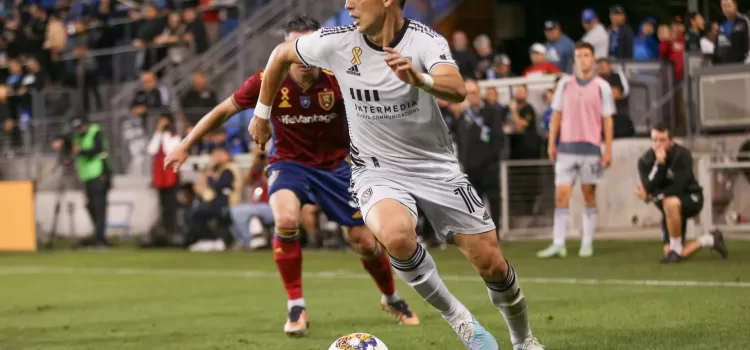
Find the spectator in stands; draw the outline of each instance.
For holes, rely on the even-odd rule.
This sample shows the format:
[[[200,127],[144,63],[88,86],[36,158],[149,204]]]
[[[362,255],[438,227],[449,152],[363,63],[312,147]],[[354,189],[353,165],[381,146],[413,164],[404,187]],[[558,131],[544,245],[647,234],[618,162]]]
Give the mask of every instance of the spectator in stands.
[[[111,186],[110,170],[107,163],[108,153],[106,138],[101,128],[98,124],[89,123],[85,118],[76,118],[71,121],[71,126],[76,134],[73,141],[73,149],[76,154],[78,177],[84,183],[87,202],[87,208],[94,227],[94,240],[83,244],[101,247],[109,245],[106,235],[107,212],[108,202],[108,193]]]
[[[488,104],[482,101],[479,87],[474,80],[466,80],[467,106],[457,118],[453,124],[453,130],[458,148],[458,158],[465,172],[480,198],[486,198],[490,206],[490,215],[495,223],[499,225],[500,207],[500,183],[497,175],[500,170],[500,161],[503,154],[504,138],[503,126],[505,122],[503,113],[500,108]]]
[[[690,12],[688,15],[688,22],[690,27],[685,35],[685,50],[689,53],[701,53],[701,39],[705,30],[705,19],[700,13],[696,12]]]
[[[203,21],[209,44],[209,46],[214,44],[219,41],[220,35],[220,20],[219,11],[215,9],[211,9],[216,1],[214,0],[199,0],[200,6],[203,10]]]
[[[67,33],[63,24],[59,17],[53,14],[50,17],[47,25],[45,41],[42,47],[47,51],[41,63],[45,71],[53,82],[60,82],[63,78],[64,68],[61,61],[62,55],[66,47],[68,38]]]
[[[514,124],[513,131],[509,138],[510,140],[511,159],[535,159],[540,157],[541,143],[537,130],[536,113],[532,106],[527,102],[528,96],[528,88],[524,83],[515,87],[513,101],[508,105],[509,115],[512,119],[508,120]]]
[[[545,111],[542,115],[540,128],[542,132],[541,137],[543,141],[543,145],[547,143],[549,131],[550,130],[549,126],[551,118],[553,111],[551,104],[553,100],[555,89],[548,89],[544,91],[543,100],[546,107]]]
[[[26,44],[25,52],[28,56],[37,57],[41,56],[46,32],[47,22],[48,20],[46,11],[38,5],[34,3],[29,5],[28,10],[29,17],[24,26],[25,46]]]
[[[473,77],[477,58],[475,53],[468,47],[468,39],[464,31],[457,31],[453,33],[452,40],[451,54],[459,68],[461,75],[465,77]]]
[[[633,59],[633,45],[634,33],[631,27],[626,22],[626,15],[623,7],[619,5],[615,5],[610,8],[610,17],[611,23],[610,34],[609,55],[612,57],[622,59]]]
[[[556,74],[561,73],[560,69],[555,65],[547,61],[546,56],[546,50],[545,46],[539,43],[534,43],[530,48],[529,52],[530,54],[532,65],[526,68],[523,74],[524,77],[528,77],[533,76],[547,74]]]
[[[133,115],[144,119],[148,114],[149,110],[157,110],[160,112],[165,108],[169,106],[169,93],[165,87],[159,84],[157,76],[152,72],[143,72],[141,75],[141,89],[137,91],[131,104],[131,111]]]
[[[506,78],[515,76],[511,70],[511,61],[509,57],[505,54],[500,54],[495,56],[493,64],[491,68],[487,70],[486,77],[487,80],[498,79]]]
[[[633,55],[633,59],[641,61],[655,60],[659,57],[658,53],[659,47],[659,43],[655,37],[655,31],[656,19],[650,17],[641,22],[639,29],[638,34],[634,39]]]
[[[200,54],[206,51],[209,47],[209,43],[204,24],[202,19],[199,18],[195,7],[188,7],[183,12],[183,19],[187,26],[185,35],[184,36],[184,40],[193,44],[194,48],[196,54]]]
[[[262,152],[258,146],[253,149],[253,159],[252,166],[249,170],[244,182],[245,186],[250,186],[252,195],[249,202],[238,204],[230,208],[233,224],[233,232],[237,243],[236,248],[239,250],[254,249],[268,245],[268,240],[263,234],[262,227],[261,230],[251,230],[251,223],[253,219],[259,219],[262,226],[271,226],[274,224],[273,214],[268,203],[268,185],[267,180],[264,174],[266,164],[266,155]]]
[[[4,21],[3,42],[7,58],[12,59],[19,58],[25,51],[23,40],[23,33],[20,27],[20,21],[15,15],[11,15]]]
[[[475,38],[473,44],[477,55],[477,59],[475,67],[474,75],[476,79],[481,80],[487,79],[485,75],[487,71],[492,65],[494,57],[494,52],[491,41],[488,35],[482,34]]]
[[[720,25],[720,29],[717,41],[715,47],[714,60],[714,64],[727,63],[741,63],[750,61],[750,56],[747,55],[750,48],[750,21],[747,16],[738,13],[737,4],[736,0],[721,0],[721,5],[722,11],[725,17]]]
[[[631,137],[635,135],[635,130],[629,112],[629,86],[627,78],[619,70],[613,71],[609,62],[607,59],[599,59],[597,62],[597,71],[600,77],[609,83],[611,87],[612,93],[615,103],[616,110],[613,116],[614,120],[614,137]]]
[[[22,113],[21,108],[21,100],[20,96],[22,91],[22,84],[24,75],[23,68],[20,61],[17,59],[10,59],[8,62],[8,76],[6,80],[7,94],[7,102],[10,112],[10,116],[17,125]]]
[[[153,43],[156,45],[167,45],[157,50],[161,53],[157,57],[163,57],[162,53],[166,53],[166,56],[172,65],[178,65],[183,62],[191,56],[192,56],[191,51],[184,39],[186,32],[186,25],[182,21],[182,16],[176,12],[168,14],[167,24],[159,35],[154,38]]]
[[[674,64],[675,78],[678,82],[683,79],[684,53],[685,45],[684,30],[684,25],[674,19],[670,31],[663,31],[660,35],[659,57],[664,60],[670,61]]]
[[[684,26],[675,19],[672,24],[672,26],[669,30],[665,30],[661,34],[659,52],[660,58],[673,62],[674,68],[675,80],[679,82],[683,80],[685,39],[683,34]],[[676,85],[673,97],[676,124],[674,124],[674,131],[679,135],[685,135],[687,126],[686,121],[684,102],[681,85]]]
[[[241,198],[242,179],[239,167],[233,162],[229,153],[225,148],[217,147],[211,152],[212,164],[206,167],[194,186],[195,193],[199,198],[199,203],[190,210],[188,225],[190,229],[189,242],[196,242],[190,245],[190,251],[222,251],[226,249],[224,241],[217,236],[215,231],[210,228],[209,223],[214,220],[228,217],[230,208],[240,202]]]
[[[194,125],[207,113],[215,106],[218,105],[218,101],[216,93],[206,87],[205,75],[201,72],[194,72],[192,80],[192,87],[182,98],[181,105],[183,113],[182,116],[183,122],[189,125]]]
[[[718,22],[712,22],[709,30],[707,31],[705,37],[701,38],[700,45],[704,58],[707,62],[711,62],[715,51],[715,47],[718,37],[720,30],[720,26]]]
[[[177,212],[178,208],[177,197],[178,187],[179,183],[178,174],[174,169],[164,169],[164,161],[166,157],[181,141],[180,135],[176,131],[174,123],[168,114],[164,114],[160,118],[157,123],[156,129],[148,145],[147,150],[148,154],[152,157],[152,186],[158,191],[159,195],[161,218],[161,222],[164,228],[166,235],[170,237],[177,233]]]
[[[93,96],[95,108],[99,111],[102,107],[102,100],[99,91],[99,78],[97,62],[95,58],[89,56],[89,48],[94,46],[94,42],[96,38],[90,35],[83,21],[75,21],[73,25],[73,34],[67,42],[72,55],[76,59],[73,63],[71,74],[68,78],[68,84],[81,88],[82,100],[84,111],[90,111],[91,102],[90,97]]]
[[[499,108],[503,112],[503,116],[505,116],[505,112],[503,107],[499,100],[499,96],[498,92],[496,88],[489,87],[485,92],[485,101],[487,105],[495,108]]]
[[[575,43],[566,35],[561,30],[560,24],[556,21],[549,20],[544,23],[544,33],[547,40],[545,44],[547,61],[556,65],[560,71],[569,73],[572,72],[573,66],[573,59],[575,48]]]
[[[582,24],[586,32],[581,39],[584,42],[590,43],[594,48],[596,59],[608,57],[609,53],[609,35],[605,27],[601,24],[595,11],[589,8],[584,10],[582,13]]]
[[[166,24],[164,18],[159,16],[158,10],[154,4],[149,2],[145,4],[143,17],[139,25],[135,40],[133,40],[132,45],[137,48],[142,49],[139,53],[137,58],[136,67],[140,67],[141,70],[148,70],[152,65],[156,64],[159,60],[156,50],[146,48],[152,44],[154,39],[162,32]]]

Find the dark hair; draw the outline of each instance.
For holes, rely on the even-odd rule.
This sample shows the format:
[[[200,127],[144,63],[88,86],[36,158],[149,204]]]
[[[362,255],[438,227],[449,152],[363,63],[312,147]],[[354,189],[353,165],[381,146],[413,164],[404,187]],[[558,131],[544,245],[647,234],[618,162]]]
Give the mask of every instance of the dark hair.
[[[320,23],[316,20],[306,15],[300,15],[289,20],[286,25],[285,30],[285,35],[294,32],[304,32],[315,31],[320,29]]]
[[[581,41],[581,42],[576,43],[575,48],[576,50],[581,49],[588,49],[593,55],[594,53],[594,49],[592,45],[590,43]]]
[[[403,9],[404,9],[406,1],[407,0],[400,0],[400,8]]]
[[[601,63],[604,62],[609,63],[609,60],[606,58],[600,58],[596,60],[597,63]]]
[[[660,123],[655,125],[652,127],[652,130],[659,132],[666,132],[670,138],[673,136],[671,129],[665,124],[664,123]]]

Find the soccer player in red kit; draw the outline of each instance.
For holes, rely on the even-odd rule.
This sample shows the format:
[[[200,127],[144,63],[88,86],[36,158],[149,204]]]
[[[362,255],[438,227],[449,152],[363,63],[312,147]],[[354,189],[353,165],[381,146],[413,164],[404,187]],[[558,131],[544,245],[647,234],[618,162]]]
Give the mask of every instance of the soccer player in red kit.
[[[302,293],[302,254],[298,236],[299,213],[303,204],[317,203],[329,218],[345,227],[349,242],[360,255],[363,265],[373,278],[382,294],[381,304],[384,309],[394,315],[400,324],[419,325],[419,319],[396,293],[390,264],[385,251],[365,225],[361,213],[348,190],[351,172],[346,158],[349,154],[349,140],[343,98],[334,76],[318,68],[293,65],[275,98],[272,113],[273,138],[269,152],[269,195],[275,222],[275,232],[273,246],[275,260],[288,296],[288,318],[283,330],[289,335],[300,336],[305,334],[309,321]],[[167,166],[179,166],[186,159],[188,150],[209,131],[240,111],[256,106],[264,73],[260,72],[246,80],[240,89],[205,116],[166,161]],[[302,15],[289,21],[286,28],[287,39],[291,40],[319,29],[319,22]]]

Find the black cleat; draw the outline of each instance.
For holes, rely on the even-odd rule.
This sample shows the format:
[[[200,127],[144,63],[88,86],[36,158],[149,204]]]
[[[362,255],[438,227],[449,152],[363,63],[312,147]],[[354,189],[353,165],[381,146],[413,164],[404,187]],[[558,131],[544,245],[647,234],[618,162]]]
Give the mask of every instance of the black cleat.
[[[713,249],[719,253],[722,257],[726,259],[728,256],[728,251],[723,237],[723,233],[719,230],[715,230],[710,233],[713,236],[714,240]]]
[[[659,263],[664,264],[668,264],[679,263],[685,260],[685,258],[684,258],[674,251],[670,251],[669,254],[660,260]]]

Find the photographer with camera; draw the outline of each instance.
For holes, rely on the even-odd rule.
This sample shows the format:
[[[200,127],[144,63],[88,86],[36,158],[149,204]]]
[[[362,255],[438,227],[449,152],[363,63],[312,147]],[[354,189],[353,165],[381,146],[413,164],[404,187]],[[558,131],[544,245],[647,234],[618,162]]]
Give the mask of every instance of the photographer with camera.
[[[106,218],[108,202],[108,193],[111,186],[110,170],[107,163],[108,153],[107,143],[102,129],[98,124],[92,123],[83,118],[74,118],[71,123],[74,134],[72,141],[72,149],[76,159],[78,176],[84,184],[87,201],[87,209],[94,226],[94,239],[83,243],[88,246],[101,247],[110,246],[105,234],[106,226]]]
[[[165,169],[164,162],[166,155],[170,153],[181,141],[181,137],[176,131],[172,117],[167,113],[161,115],[157,123],[155,131],[148,145],[147,150],[148,154],[152,157],[152,185],[159,193],[160,208],[162,225],[167,236],[171,236],[177,233],[177,212],[178,208],[177,197],[177,193],[179,181],[177,173],[171,169]]]
[[[212,164],[206,167],[201,175],[194,185],[194,188],[198,201],[190,211],[188,217],[189,232],[188,243],[192,243],[190,247],[190,251],[204,252],[209,251],[224,251],[226,247],[225,242],[211,229],[209,222],[229,216],[229,208],[239,203],[241,199],[242,179],[240,169],[233,161],[227,149],[223,147],[215,147],[211,154]]]

